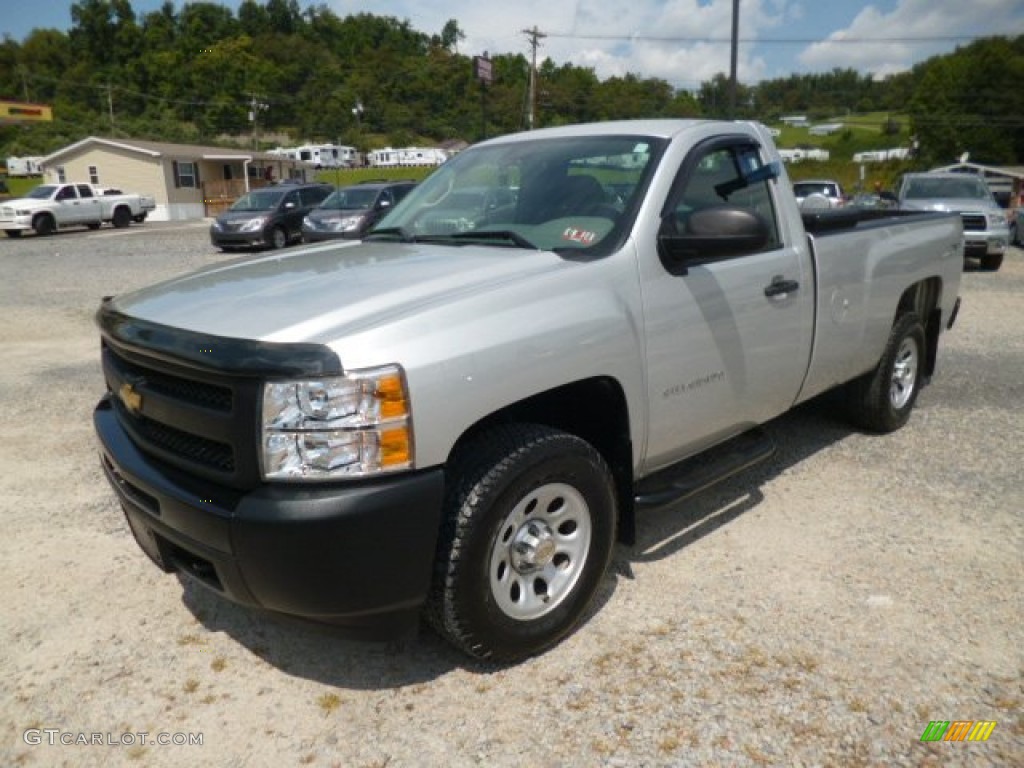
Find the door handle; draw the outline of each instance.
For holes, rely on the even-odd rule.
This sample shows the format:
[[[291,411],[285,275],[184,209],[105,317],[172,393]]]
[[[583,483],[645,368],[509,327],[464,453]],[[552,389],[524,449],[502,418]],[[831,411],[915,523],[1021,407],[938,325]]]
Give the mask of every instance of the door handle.
[[[788,280],[779,275],[772,278],[770,285],[764,288],[764,293],[766,297],[771,297],[788,294],[799,289],[799,282],[795,280]]]

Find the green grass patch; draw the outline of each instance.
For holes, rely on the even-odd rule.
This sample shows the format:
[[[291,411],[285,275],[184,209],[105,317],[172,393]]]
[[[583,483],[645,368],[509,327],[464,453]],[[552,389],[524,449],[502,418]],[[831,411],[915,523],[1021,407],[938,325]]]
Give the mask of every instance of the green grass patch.
[[[430,166],[424,167],[367,168],[334,169],[322,170],[317,173],[317,180],[341,187],[372,181],[395,181],[406,180],[421,181],[436,169]]]
[[[42,177],[6,177],[4,181],[12,198],[18,198],[22,197],[33,188],[43,183]]]

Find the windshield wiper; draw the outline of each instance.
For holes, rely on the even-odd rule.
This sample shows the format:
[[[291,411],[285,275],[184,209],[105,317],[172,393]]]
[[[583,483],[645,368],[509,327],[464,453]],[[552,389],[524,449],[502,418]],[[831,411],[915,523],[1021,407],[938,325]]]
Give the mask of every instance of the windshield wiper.
[[[417,238],[417,242],[432,242],[463,241],[467,243],[477,241],[483,241],[488,243],[501,244],[532,250],[540,250],[537,246],[515,231],[509,230],[486,230],[484,231],[473,231],[457,232],[441,235],[422,236]]]
[[[392,227],[376,228],[369,233],[364,239],[366,241],[375,239],[380,235],[382,240],[389,238],[396,235],[400,242],[407,243],[415,242],[416,240],[409,232],[402,227],[396,226]]]

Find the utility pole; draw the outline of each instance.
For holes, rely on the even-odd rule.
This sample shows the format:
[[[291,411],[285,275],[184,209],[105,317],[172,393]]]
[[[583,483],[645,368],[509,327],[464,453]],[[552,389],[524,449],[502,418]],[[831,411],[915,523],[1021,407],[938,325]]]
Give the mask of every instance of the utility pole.
[[[112,95],[112,86],[108,80],[107,86],[108,106],[111,134],[113,135],[115,131],[114,124],[114,117]]]
[[[548,35],[539,31],[536,25],[531,29],[525,29],[520,31],[529,37],[532,52],[529,85],[529,99],[528,130],[533,130],[535,124],[536,104],[537,76],[537,67],[536,63],[537,55],[537,50],[540,44],[539,41]]]
[[[256,95],[251,93],[250,109],[248,115],[249,119],[252,124],[253,136],[252,134],[253,146],[253,150],[259,152],[258,137],[258,115],[261,110],[266,110],[268,105],[257,99]]]
[[[729,118],[735,120],[736,112],[737,84],[738,52],[739,26],[739,8],[740,0],[733,0],[732,34],[731,47],[731,63],[728,100]]]

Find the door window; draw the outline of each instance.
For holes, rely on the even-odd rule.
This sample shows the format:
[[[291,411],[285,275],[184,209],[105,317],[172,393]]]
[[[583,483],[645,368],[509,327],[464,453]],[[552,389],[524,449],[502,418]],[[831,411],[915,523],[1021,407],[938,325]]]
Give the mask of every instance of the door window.
[[[763,250],[774,250],[781,246],[776,213],[771,191],[771,183],[775,175],[761,160],[757,147],[747,144],[715,147],[696,157],[695,161],[685,162],[678,187],[665,222],[669,230],[679,234],[686,233],[688,219],[695,212],[721,206],[734,206],[753,211],[765,224],[769,233],[769,239]]]

